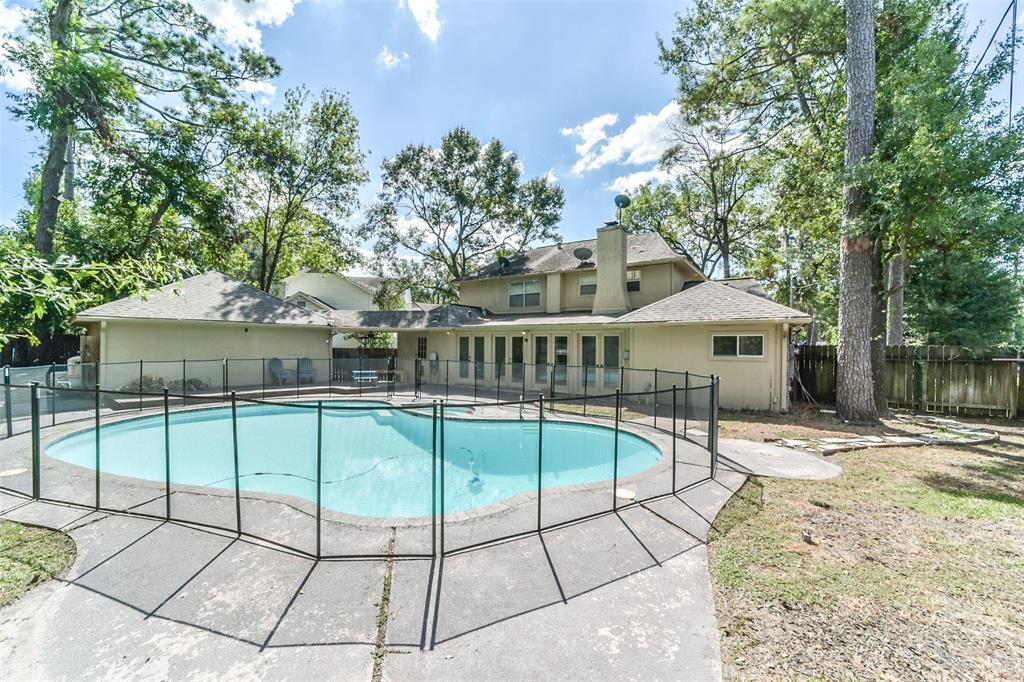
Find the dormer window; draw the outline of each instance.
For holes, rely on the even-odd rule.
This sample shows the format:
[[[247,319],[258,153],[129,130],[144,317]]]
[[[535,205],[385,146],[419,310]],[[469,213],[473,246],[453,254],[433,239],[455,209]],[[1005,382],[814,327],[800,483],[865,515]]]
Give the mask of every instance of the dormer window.
[[[592,296],[596,293],[597,281],[596,271],[580,272],[579,275],[579,296]]]
[[[540,305],[540,280],[536,279],[509,283],[509,308],[520,308]]]
[[[638,268],[633,270],[627,270],[626,277],[626,288],[628,292],[639,292],[641,289],[641,272]]]

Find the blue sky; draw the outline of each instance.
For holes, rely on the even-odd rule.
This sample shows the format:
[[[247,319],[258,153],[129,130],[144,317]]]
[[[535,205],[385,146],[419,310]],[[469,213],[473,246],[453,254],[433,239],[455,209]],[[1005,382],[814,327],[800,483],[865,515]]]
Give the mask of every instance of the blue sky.
[[[496,137],[518,153],[528,176],[548,176],[566,190],[566,204],[560,230],[565,240],[590,237],[602,221],[613,216],[612,196],[644,180],[658,177],[657,159],[665,145],[665,127],[671,118],[674,83],[657,65],[656,33],[671,34],[675,16],[688,2],[589,2],[397,0],[254,0],[204,0],[196,3],[221,27],[226,43],[256,45],[277,58],[284,71],[271,87],[254,95],[274,107],[285,89],[305,83],[313,92],[328,86],[349,94],[359,122],[372,179],[361,195],[364,209],[377,189],[381,161],[409,143],[437,144],[443,132],[462,124],[483,140]],[[8,223],[21,205],[21,185],[42,139],[4,111],[0,115],[0,223]],[[978,41],[985,45],[1008,0],[974,0],[967,5],[970,23],[987,22]],[[21,0],[0,0],[0,31],[16,29]],[[0,79],[0,88],[9,91],[20,86],[16,75]],[[1017,97],[1024,100],[1024,83],[1018,70]]]

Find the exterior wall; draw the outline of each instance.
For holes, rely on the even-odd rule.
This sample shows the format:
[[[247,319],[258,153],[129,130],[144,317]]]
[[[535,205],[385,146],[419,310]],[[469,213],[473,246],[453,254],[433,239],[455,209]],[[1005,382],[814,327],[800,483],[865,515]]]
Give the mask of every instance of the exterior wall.
[[[333,274],[302,272],[285,279],[282,283],[281,297],[286,298],[300,291],[320,299],[337,309],[344,310],[371,310],[376,309],[371,295],[363,289],[348,281],[345,277]]]
[[[780,322],[738,325],[638,325],[628,328],[610,328],[605,326],[566,328],[555,327],[527,330],[524,346],[525,363],[533,365],[535,343],[538,336],[568,336],[568,365],[581,366],[581,336],[598,335],[598,361],[603,361],[603,336],[620,335],[620,363],[627,368],[652,369],[720,375],[720,405],[725,408],[771,411],[782,411],[788,408],[788,327]],[[466,378],[458,377],[458,337],[468,336],[473,351],[472,337],[484,336],[486,376],[476,381],[482,386],[493,386],[495,382],[490,363],[494,362],[494,337],[501,335],[510,338],[523,333],[520,328],[498,330],[492,327],[485,330],[453,330],[450,335],[443,332],[399,332],[398,355],[402,358],[416,357],[417,337],[426,336],[428,354],[436,352],[441,363],[439,380],[444,381],[445,359],[449,361],[449,382],[470,384],[474,382],[472,366]],[[711,340],[714,333],[765,334],[764,357],[753,359],[724,359],[712,357]],[[644,373],[627,373],[626,391],[650,390],[653,378]],[[526,387],[527,393],[548,392],[548,383],[535,381],[528,368]],[[571,371],[569,381],[574,385],[582,379],[578,371]],[[553,362],[553,341],[549,337],[547,362]],[[595,387],[614,390],[614,385]],[[505,346],[511,348],[511,340]]]
[[[724,408],[781,411],[788,408],[788,332],[782,324],[761,323],[745,325],[710,325],[688,326],[636,325],[633,330],[633,350],[631,364],[637,367],[656,367],[660,369],[720,375],[721,379],[720,392],[720,405]],[[712,357],[711,340],[714,333],[765,334],[764,358],[743,358],[725,359]]]
[[[108,320],[101,323],[100,355],[102,363],[126,363],[122,366],[106,365],[101,373],[102,388],[115,390],[138,378],[138,360],[145,360],[144,373],[148,376],[164,376],[169,380],[181,377],[178,365],[182,359],[210,361],[205,363],[189,363],[189,377],[196,377],[212,385],[220,385],[220,358],[242,359],[310,357],[326,370],[326,359],[330,357],[329,331],[322,327],[293,327],[281,325],[248,325],[233,323],[166,321],[130,321]],[[232,365],[230,380],[234,384],[260,384],[263,380],[262,362],[237,362]]]
[[[593,311],[596,295],[579,295],[580,274],[584,272],[595,273],[595,268],[583,269],[530,277],[517,277],[461,282],[459,290],[461,304],[483,307],[495,313],[530,312]],[[686,281],[698,279],[688,269],[677,263],[662,263],[628,268],[641,270],[641,292],[627,292],[630,310],[639,308],[678,292]],[[520,281],[525,279],[539,279],[541,283],[541,305],[529,308],[508,308],[509,282]]]
[[[513,277],[486,280],[461,282],[459,286],[459,302],[464,305],[482,307],[496,313],[541,313],[546,312],[547,289],[547,278],[544,274],[535,276]],[[521,308],[509,308],[509,283],[533,279],[540,280],[540,305]]]

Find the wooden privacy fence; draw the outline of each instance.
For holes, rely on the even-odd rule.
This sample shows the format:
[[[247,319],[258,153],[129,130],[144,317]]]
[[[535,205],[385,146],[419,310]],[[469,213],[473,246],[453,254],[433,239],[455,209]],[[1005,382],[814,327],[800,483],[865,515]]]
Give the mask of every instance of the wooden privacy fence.
[[[977,352],[954,346],[889,346],[886,353],[888,367],[887,394],[889,406],[934,413],[1017,417],[1020,413],[1019,407],[1024,400],[1024,383],[1020,379],[1020,368],[1024,361],[1017,350],[1000,348]],[[794,401],[808,401],[831,405],[835,403],[837,361],[836,346],[797,346],[792,397]]]

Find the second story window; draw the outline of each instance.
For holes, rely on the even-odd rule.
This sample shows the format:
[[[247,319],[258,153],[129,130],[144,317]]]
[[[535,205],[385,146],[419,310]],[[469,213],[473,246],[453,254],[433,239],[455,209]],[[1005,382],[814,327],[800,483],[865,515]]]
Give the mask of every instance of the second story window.
[[[626,287],[628,292],[639,292],[641,289],[641,271],[638,269],[634,270],[627,270],[626,277]]]
[[[509,308],[520,308],[540,305],[540,280],[524,280],[526,281],[512,282],[509,285]]]
[[[579,295],[584,296],[591,296],[595,294],[596,290],[597,279],[596,272],[592,271],[588,272],[583,272],[579,273]]]

